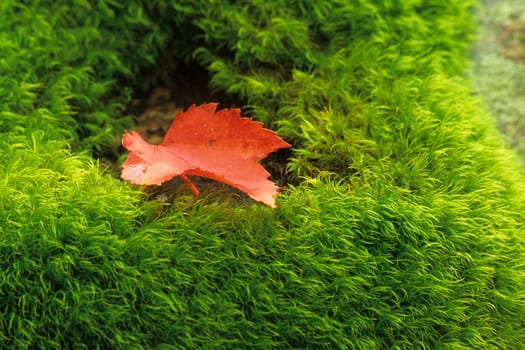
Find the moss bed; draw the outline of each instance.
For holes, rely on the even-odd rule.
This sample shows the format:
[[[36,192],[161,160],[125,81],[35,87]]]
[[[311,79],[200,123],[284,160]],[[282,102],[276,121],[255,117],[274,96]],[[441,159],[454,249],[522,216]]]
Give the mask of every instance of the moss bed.
[[[475,27],[472,15],[473,1],[440,0],[280,1],[128,1],[125,6],[115,0],[29,1],[2,0],[0,6],[0,347],[7,349],[294,349],[519,349],[525,345],[525,178],[515,154],[508,150],[482,102],[475,98],[463,76]],[[210,87],[240,104],[246,114],[265,123],[294,146],[287,160],[287,189],[279,196],[275,210],[249,200],[230,200],[228,191],[208,191],[197,200],[182,189],[167,203],[157,201],[100,165],[100,156],[125,157],[117,145],[123,130],[135,126],[125,111],[132,97],[145,93],[160,83],[188,79],[187,66],[208,73]]]

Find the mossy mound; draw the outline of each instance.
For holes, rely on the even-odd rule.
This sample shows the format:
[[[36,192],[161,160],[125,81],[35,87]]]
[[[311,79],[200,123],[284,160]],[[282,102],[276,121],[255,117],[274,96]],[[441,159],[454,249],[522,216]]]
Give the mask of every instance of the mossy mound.
[[[473,30],[470,1],[390,1],[232,2],[182,1],[130,2],[124,6],[112,1],[80,2],[42,1],[25,6],[13,0],[0,2],[0,282],[0,342],[3,348],[139,349],[210,348],[515,349],[525,345],[525,292],[524,177],[516,156],[506,149],[494,124],[461,77],[467,63],[466,54]],[[291,183],[279,197],[276,211],[249,201],[230,201],[223,191],[206,192],[198,201],[182,190],[168,206],[147,198],[144,193],[102,170],[91,154],[117,152],[114,140],[133,122],[120,116],[133,91],[144,91],[172,72],[194,63],[209,69],[213,88],[234,95],[252,117],[265,122],[294,145],[289,165]],[[155,62],[170,61],[174,65],[154,70]]]

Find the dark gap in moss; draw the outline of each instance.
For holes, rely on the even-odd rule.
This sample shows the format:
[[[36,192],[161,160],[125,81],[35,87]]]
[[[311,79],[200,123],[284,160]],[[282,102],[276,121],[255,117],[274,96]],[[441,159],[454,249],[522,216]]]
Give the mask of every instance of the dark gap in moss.
[[[126,112],[133,115],[139,115],[154,104],[172,103],[180,108],[186,109],[193,104],[197,105],[208,102],[219,102],[219,109],[226,108],[241,108],[243,104],[237,97],[222,91],[213,91],[209,86],[210,77],[206,69],[194,62],[188,64],[182,63],[175,63],[176,67],[172,73],[154,78],[155,85],[146,92],[138,92]],[[154,72],[150,74],[154,76],[159,72]],[[150,73],[143,73],[147,75]]]

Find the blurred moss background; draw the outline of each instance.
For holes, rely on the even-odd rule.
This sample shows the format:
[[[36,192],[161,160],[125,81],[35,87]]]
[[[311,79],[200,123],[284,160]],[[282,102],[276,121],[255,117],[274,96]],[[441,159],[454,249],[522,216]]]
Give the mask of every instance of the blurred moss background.
[[[516,150],[520,156],[521,160],[525,165],[525,0],[483,0],[475,12],[477,20],[480,24],[478,40],[473,44],[473,63],[468,74],[473,81],[473,88],[476,93],[482,96],[497,121],[497,125],[506,136],[509,146]]]

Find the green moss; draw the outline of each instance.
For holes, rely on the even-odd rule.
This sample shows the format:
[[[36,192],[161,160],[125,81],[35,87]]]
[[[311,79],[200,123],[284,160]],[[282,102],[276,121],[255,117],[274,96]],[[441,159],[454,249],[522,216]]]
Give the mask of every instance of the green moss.
[[[140,70],[152,65],[160,50],[166,43],[169,30],[161,29],[160,24],[145,15],[141,4],[135,3],[125,6],[112,2],[100,1],[93,5],[85,1],[63,2],[45,1],[30,5],[26,5],[11,1],[5,1],[0,9],[0,45],[3,55],[0,71],[5,81],[0,86],[1,91],[0,111],[10,113],[5,116],[10,118],[13,114],[31,114],[35,106],[52,115],[47,118],[39,116],[18,118],[19,124],[25,128],[33,125],[37,128],[58,129],[66,134],[76,148],[97,151],[114,151],[114,136],[132,125],[129,118],[119,118],[130,98],[131,90],[127,85],[131,82],[138,84],[137,77]],[[9,126],[0,124],[0,130],[8,130],[13,126],[10,121]]]
[[[515,349],[525,343],[525,304],[524,177],[515,155],[506,149],[489,116],[461,76],[467,63],[465,54],[472,34],[471,1],[430,1],[288,2],[213,3],[193,1],[130,3],[125,7],[110,1],[68,3],[43,1],[27,6],[4,0],[0,5],[0,187],[0,342],[7,348],[143,349],[200,348],[276,348]],[[279,197],[277,210],[247,201],[230,201],[222,192],[206,193],[197,200],[181,190],[169,205],[149,199],[140,191],[104,172],[85,150],[107,150],[127,122],[118,118],[132,86],[140,91],[157,80],[144,74],[166,52],[174,53],[176,61],[203,64],[211,73],[211,84],[244,100],[252,116],[274,127],[295,146],[288,168],[295,181]]]

